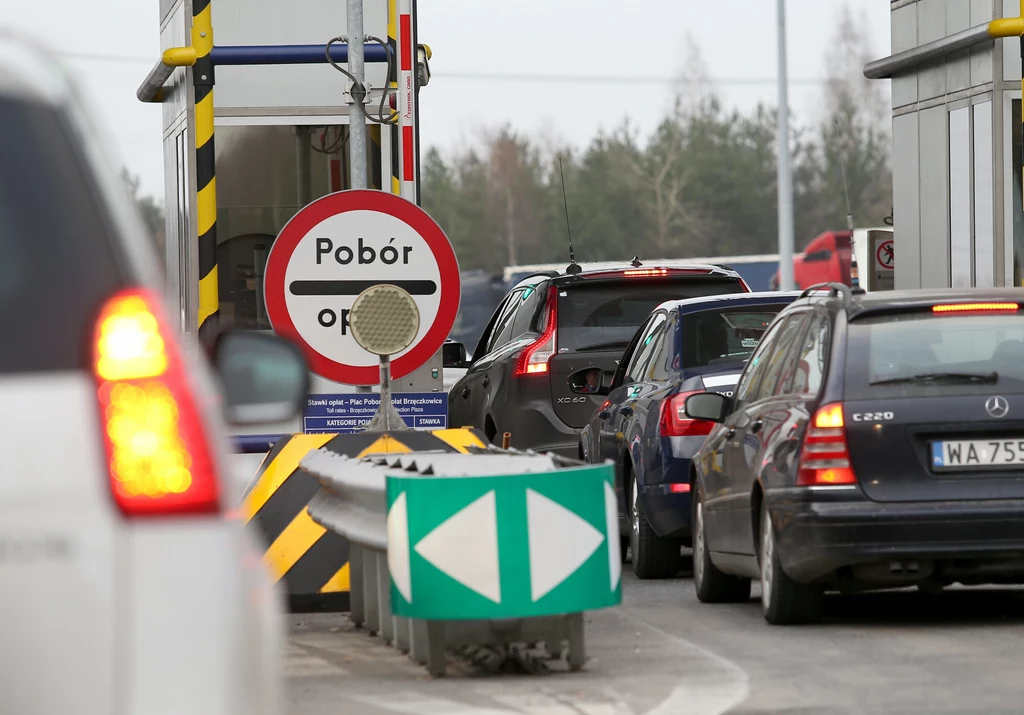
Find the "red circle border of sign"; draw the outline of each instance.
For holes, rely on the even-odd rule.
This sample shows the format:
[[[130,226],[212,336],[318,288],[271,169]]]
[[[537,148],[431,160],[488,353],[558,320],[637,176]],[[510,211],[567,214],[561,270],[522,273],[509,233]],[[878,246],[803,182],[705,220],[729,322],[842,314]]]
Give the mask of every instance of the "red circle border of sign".
[[[423,338],[407,353],[391,362],[392,378],[402,378],[427,362],[442,346],[455,322],[460,304],[460,278],[458,262],[449,240],[434,219],[419,207],[406,199],[382,191],[355,189],[328,194],[304,207],[284,226],[272,247],[267,260],[264,279],[266,308],[271,323],[277,333],[298,343],[303,350],[313,372],[327,379],[350,385],[379,385],[379,367],[346,365],[330,359],[313,349],[299,334],[287,311],[285,276],[290,259],[299,242],[317,225],[328,218],[352,211],[373,211],[390,215],[406,223],[424,239],[434,256],[439,268],[441,297],[437,315],[432,325]]]
[[[882,259],[882,255],[883,247],[887,244],[893,244],[893,239],[887,239],[881,242],[876,250],[876,261],[882,265],[883,269],[888,270],[894,270],[894,266],[887,266]]]

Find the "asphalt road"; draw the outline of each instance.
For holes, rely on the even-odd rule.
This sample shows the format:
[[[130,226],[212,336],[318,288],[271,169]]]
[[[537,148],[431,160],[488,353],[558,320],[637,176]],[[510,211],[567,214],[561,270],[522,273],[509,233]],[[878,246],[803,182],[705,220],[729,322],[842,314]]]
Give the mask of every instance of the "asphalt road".
[[[700,715],[773,713],[791,715],[957,714],[1018,715],[1024,711],[1024,589],[954,589],[935,597],[910,590],[828,598],[824,623],[815,626],[771,627],[761,617],[757,589],[747,604],[707,606],[696,601],[690,578],[640,582],[625,567],[623,607],[588,614],[587,649],[591,659],[582,673],[572,674],[553,664],[551,674],[483,677],[455,669],[449,678],[429,679],[424,670],[364,632],[352,630],[343,616],[294,616],[288,654],[288,714],[315,715],[322,713],[445,715]]]

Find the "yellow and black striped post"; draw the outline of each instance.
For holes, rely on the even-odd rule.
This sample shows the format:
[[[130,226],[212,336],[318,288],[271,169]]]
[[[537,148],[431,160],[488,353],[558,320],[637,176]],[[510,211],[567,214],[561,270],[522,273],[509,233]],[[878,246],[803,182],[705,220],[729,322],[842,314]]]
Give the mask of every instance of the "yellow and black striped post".
[[[311,450],[322,449],[355,458],[371,455],[431,451],[468,453],[473,449],[484,449],[487,442],[485,435],[476,429],[463,428],[430,432],[411,430],[389,434],[372,432],[339,435],[327,434],[297,434],[281,438],[264,460],[262,468],[244,498],[241,511],[247,527],[259,533],[265,551],[263,559],[275,582],[283,582],[291,611],[347,611],[350,604],[349,546],[346,539],[314,522],[308,511],[308,502],[319,492],[319,482],[298,465]]]
[[[196,53],[193,75],[195,99],[195,127],[196,149],[198,251],[199,282],[198,291],[198,331],[201,340],[212,340],[218,329],[219,303],[216,228],[217,209],[215,171],[214,118],[214,67],[210,54],[213,47],[213,35],[211,13],[211,0],[193,0],[192,46]]]
[[[397,92],[398,88],[397,75],[398,64],[397,59],[398,46],[397,37],[398,9],[396,0],[389,0],[388,7],[388,41],[396,58],[393,68],[393,76],[389,78],[389,89],[397,99]],[[391,146],[391,193],[397,195],[401,194],[399,166],[399,128],[396,124],[388,126],[388,133]]]

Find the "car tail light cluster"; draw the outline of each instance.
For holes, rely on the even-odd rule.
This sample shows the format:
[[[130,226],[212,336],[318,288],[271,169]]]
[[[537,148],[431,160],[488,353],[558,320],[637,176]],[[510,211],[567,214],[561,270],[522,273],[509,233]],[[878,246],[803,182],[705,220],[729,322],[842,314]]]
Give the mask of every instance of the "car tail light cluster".
[[[703,391],[690,391],[679,393],[666,400],[662,401],[661,413],[659,423],[659,429],[661,437],[680,436],[707,436],[713,428],[715,423],[688,417],[685,411],[685,402],[690,395],[697,394]]]
[[[160,313],[158,300],[147,291],[131,290],[116,294],[104,306],[94,332],[94,367],[112,491],[116,504],[126,516],[211,513],[220,512],[219,486],[201,419],[174,339]]]
[[[801,486],[821,486],[854,484],[858,482],[851,466],[843,416],[842,403],[831,403],[818,409],[807,431],[800,457],[797,484]]]
[[[514,376],[519,376],[535,374],[549,374],[549,360],[556,353],[557,345],[556,327],[557,323],[557,295],[556,290],[553,286],[548,293],[545,321],[540,336],[532,343],[522,350],[516,361]]]

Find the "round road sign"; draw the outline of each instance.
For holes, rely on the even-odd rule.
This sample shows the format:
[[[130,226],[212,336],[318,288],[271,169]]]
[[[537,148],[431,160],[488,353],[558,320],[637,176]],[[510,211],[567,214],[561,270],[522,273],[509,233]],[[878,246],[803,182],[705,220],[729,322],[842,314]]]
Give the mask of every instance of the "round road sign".
[[[881,268],[891,270],[894,268],[894,243],[892,239],[886,239],[878,244],[876,252],[876,265]]]
[[[274,243],[268,257],[264,279],[266,308],[271,324],[278,333],[296,340],[304,349],[312,371],[329,380],[352,385],[373,385],[379,382],[379,357],[357,345],[349,326],[349,312],[357,296],[372,285],[393,283],[412,295],[420,315],[419,331],[410,346],[392,357],[392,376],[399,379],[425,364],[441,348],[455,322],[460,302],[460,279],[457,258],[444,232],[428,214],[407,199],[377,190],[350,190],[330,194],[304,207],[287,223]]]

